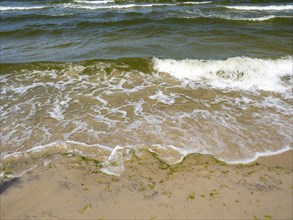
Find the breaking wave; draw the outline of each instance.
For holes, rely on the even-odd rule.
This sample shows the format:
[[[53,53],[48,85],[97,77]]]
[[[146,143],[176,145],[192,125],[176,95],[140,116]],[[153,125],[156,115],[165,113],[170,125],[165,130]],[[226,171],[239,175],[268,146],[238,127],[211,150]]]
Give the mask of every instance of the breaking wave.
[[[235,57],[224,60],[188,60],[160,59],[154,58],[154,67],[157,71],[169,73],[169,74],[178,79],[188,79],[193,80],[201,84],[223,89],[234,89],[255,90],[259,90],[281,92],[287,91],[290,87],[280,79],[285,76],[292,76],[293,72],[293,68],[292,57],[289,57],[276,60],[251,58],[245,57]]]
[[[226,6],[224,7],[228,9],[241,10],[250,10],[267,11],[280,11],[291,10],[293,9],[293,5],[269,5],[267,6]]]
[[[21,6],[15,7],[11,6],[0,6],[0,11],[6,11],[21,10],[31,10],[44,9],[49,7],[47,6],[28,6],[30,7]]]

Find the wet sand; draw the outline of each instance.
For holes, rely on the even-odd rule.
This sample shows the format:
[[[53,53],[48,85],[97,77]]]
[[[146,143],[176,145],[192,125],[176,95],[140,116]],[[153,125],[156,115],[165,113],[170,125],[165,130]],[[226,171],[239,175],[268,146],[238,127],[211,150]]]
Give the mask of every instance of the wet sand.
[[[100,172],[97,162],[84,157],[76,156],[71,157],[63,156],[58,160],[37,168],[5,186],[1,193],[1,219],[149,219],[292,219],[293,212],[292,192],[293,188],[292,171],[292,151],[275,156],[260,158],[255,163],[247,165],[228,165],[215,159],[211,156],[194,154],[188,156],[179,164],[170,166],[160,160],[152,153],[145,150],[139,158],[133,156],[131,160],[125,163],[125,170],[121,176],[112,176]]]

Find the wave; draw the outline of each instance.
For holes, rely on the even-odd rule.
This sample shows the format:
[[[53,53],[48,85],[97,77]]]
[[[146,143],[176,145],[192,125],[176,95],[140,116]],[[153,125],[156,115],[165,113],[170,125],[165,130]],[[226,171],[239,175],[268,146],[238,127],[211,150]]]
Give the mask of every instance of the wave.
[[[65,4],[62,6],[66,8],[77,9],[85,9],[89,10],[106,9],[125,9],[139,7],[154,7],[151,4],[146,6],[146,5],[129,4],[121,5],[111,5],[107,6],[91,5],[78,5],[72,4],[68,3],[70,4]]]
[[[241,10],[251,10],[268,11],[280,11],[289,10],[293,10],[293,5],[269,5],[267,6],[226,6],[224,7],[228,9]]]
[[[195,16],[185,16],[173,17],[161,18],[159,21],[163,24],[177,25],[184,24],[191,24],[200,23],[198,24],[210,23],[210,22],[222,24],[223,21],[228,22],[262,22],[266,21],[279,22],[286,22],[286,18],[287,19],[293,18],[290,16],[277,16],[272,15],[268,16],[259,17],[245,18],[241,17],[219,16],[206,16],[208,17],[202,16],[199,17]],[[80,27],[89,27],[102,26],[127,25],[140,25],[142,26],[148,24],[155,21],[149,15],[148,17],[138,18],[131,19],[131,18],[119,20],[110,20],[106,22],[104,21],[86,21],[78,22],[76,25]]]
[[[293,17],[293,16],[282,16],[270,15],[258,17],[242,17],[238,16],[220,15],[195,15],[197,14],[193,15],[176,16],[167,19],[165,20],[171,19],[171,22],[179,23],[182,22],[186,23],[187,22],[214,22],[218,22],[222,24],[223,20],[228,21],[234,21],[239,22],[243,21],[243,22],[247,21],[248,22],[252,21],[253,22],[272,21],[285,21],[288,19],[292,19]]]
[[[263,157],[272,156],[284,153],[293,150],[293,148],[289,146],[285,146],[285,147],[279,149],[275,151],[267,150],[269,151],[261,152],[257,152],[250,158],[243,160],[234,160],[226,162],[226,161],[219,158],[220,160],[224,161],[229,164],[248,164],[253,162],[257,160],[258,158]]]
[[[270,155],[292,149],[291,125],[292,107],[292,57],[285,57],[277,59],[261,59],[245,57],[234,57],[224,60],[182,60],[151,58],[127,58],[116,60],[91,60],[73,63],[46,62],[11,64],[0,64],[1,100],[3,104],[0,116],[3,126],[1,135],[3,148],[0,157],[4,163],[13,159],[21,166],[23,161],[29,158],[37,158],[38,163],[56,156],[71,153],[92,157],[100,161],[102,171],[114,175],[122,174],[124,168],[123,163],[130,157],[132,152],[145,149],[159,154],[160,158],[170,163],[179,163],[185,155],[192,153],[209,154],[228,163],[248,163],[263,155]],[[289,99],[279,92],[289,91]],[[25,169],[29,167],[19,167]]]
[[[256,17],[237,17],[227,16],[211,17],[214,18],[218,18],[226,20],[239,21],[268,21],[282,19],[282,20],[285,19],[289,19],[293,18],[292,16],[282,16],[270,15],[266,15],[268,16]]]
[[[18,163],[23,164],[24,160],[27,167],[22,167],[21,172],[8,175],[7,178],[19,177],[36,168],[41,164],[44,166],[56,159],[61,155],[72,156],[79,156],[96,162],[97,167],[99,167],[101,172],[111,175],[119,176],[125,171],[124,163],[130,160],[134,155],[139,158],[143,151],[148,151],[154,154],[168,165],[174,165],[182,162],[187,155],[193,154],[210,155],[219,160],[228,164],[249,164],[254,162],[260,157],[277,155],[293,150],[293,148],[289,146],[285,146],[277,150],[268,150],[261,152],[255,152],[248,158],[237,160],[228,160],[225,158],[218,157],[205,150],[198,150],[184,149],[169,145],[164,146],[158,144],[149,146],[145,145],[135,146],[117,146],[113,148],[97,144],[87,144],[82,142],[72,141],[67,141],[63,142],[55,142],[45,145],[37,146],[25,151],[19,152],[1,154],[0,157],[3,163],[13,161],[16,167]],[[33,165],[29,158],[36,158],[36,157],[40,160]],[[3,170],[0,174],[1,179],[5,173]],[[53,157],[53,159],[47,159]]]
[[[94,10],[99,9],[124,9],[144,7],[154,7],[171,6],[175,6],[175,4],[165,4],[161,3],[163,4],[132,4],[118,5],[100,6],[79,5],[65,4],[64,5],[65,8],[82,9]]]
[[[123,9],[141,7],[152,7],[171,6],[188,5],[192,5],[207,4],[212,3],[211,1],[195,2],[190,2],[168,3],[154,3],[140,4],[142,3],[115,4],[107,5],[110,3],[115,3],[115,1],[113,0],[102,0],[98,1],[80,0],[74,0],[75,4],[69,3],[65,3],[64,2],[63,7],[67,8],[82,9],[89,9],[93,10],[98,9]],[[0,6],[0,11],[5,11],[24,10],[33,10],[49,8],[49,6]]]
[[[77,3],[81,3],[90,4],[92,5],[75,4],[67,3],[63,5],[65,8],[82,9],[94,10],[99,9],[123,9],[134,8],[138,8],[142,7],[143,8],[150,7],[154,7],[173,6],[188,5],[192,5],[207,4],[212,3],[211,1],[197,2],[190,2],[170,3],[158,3],[138,4],[134,3],[130,4],[125,4],[105,5],[100,5],[99,1],[94,1],[94,3],[93,3],[90,1],[74,1]],[[99,5],[94,5],[97,4]]]
[[[232,17],[226,18],[229,20],[244,21],[265,21],[272,20],[278,18],[293,18],[290,16],[279,16],[270,15],[261,17],[245,18],[238,17],[234,18],[230,18]]]
[[[166,73],[175,78],[181,80],[190,80],[200,84],[204,87],[211,87],[223,89],[246,90],[254,91],[258,90],[280,92],[285,92],[289,91],[291,87],[286,79],[292,80],[293,68],[292,56],[288,56],[276,59],[268,59],[245,57],[233,57],[222,60],[181,59],[183,60],[152,58],[123,58],[115,60],[96,60],[80,61],[73,64],[84,68],[91,69],[91,74],[104,70],[104,66],[111,71],[115,69],[122,71],[138,71],[148,75]],[[44,63],[43,62],[30,64],[8,64],[2,63],[0,66],[3,73],[12,71],[16,73],[20,71],[24,68],[26,69],[30,66],[29,71],[35,71],[40,68],[48,68],[53,70],[62,68],[67,66],[67,63]]]
[[[47,6],[32,6],[28,7],[20,6],[16,7],[10,6],[0,6],[0,11],[7,11],[22,10],[31,10],[44,9],[49,7]]]
[[[254,162],[260,157],[278,155],[293,150],[291,146],[286,146],[277,150],[269,150],[261,152],[256,152],[251,155],[251,157],[240,160],[228,160],[225,158],[218,157],[205,150],[189,150],[183,149],[170,145],[164,146],[160,145],[144,146],[117,146],[113,148],[109,148],[105,146],[97,144],[93,144],[91,145],[80,142],[72,141],[67,141],[62,143],[56,142],[41,146],[38,146],[22,152],[16,152],[8,154],[3,153],[0,157],[3,163],[13,161],[16,167],[18,163],[22,164],[24,160],[27,167],[22,167],[21,172],[12,174],[6,177],[10,178],[15,177],[19,177],[36,168],[41,164],[44,166],[56,159],[61,155],[74,156],[78,156],[94,161],[99,168],[101,172],[111,175],[119,176],[125,171],[124,163],[130,160],[133,156],[140,157],[142,151],[148,151],[154,154],[168,165],[174,165],[182,162],[187,155],[193,154],[210,155],[219,160],[228,164],[249,164]],[[38,163],[32,164],[28,160],[37,156],[39,160]],[[1,179],[5,173],[3,170],[0,174]],[[47,159],[52,158],[52,155],[54,159]]]
[[[26,28],[14,30],[8,31],[2,31],[0,32],[1,36],[6,37],[19,36],[21,33],[21,36],[26,37],[30,37],[39,36],[41,34],[49,34],[53,36],[55,35],[59,35],[63,32],[62,31],[61,29],[49,30],[47,30],[43,28],[44,29],[33,29],[30,27],[26,27]]]
[[[201,2],[181,2],[177,4],[180,5],[195,5],[206,4],[210,4],[214,2],[210,1],[203,1]]]
[[[144,24],[148,22],[153,21],[149,18],[145,17],[145,18],[127,19],[114,21],[102,22],[94,22],[86,21],[80,22],[76,24],[79,27],[89,27],[97,25],[105,26],[114,25],[131,25],[140,24]]]
[[[269,60],[244,57],[236,57],[225,60],[188,60],[160,59],[154,58],[154,68],[159,72],[164,72],[169,74],[178,79],[189,79],[197,82],[203,85],[206,85],[222,89],[234,89],[253,90],[258,89],[258,90],[282,92],[288,91],[288,87],[282,82],[281,77],[293,74],[293,65],[291,57],[284,58],[276,60]]]
[[[293,17],[289,16],[276,16],[273,15],[269,16],[257,17],[247,18],[239,17],[221,16],[215,17],[217,16],[206,16],[208,17],[203,16],[199,17],[195,16],[170,17],[160,19],[160,22],[164,24],[187,24],[202,23],[200,24],[206,23],[210,23],[210,22],[222,24],[224,22],[222,21],[239,22],[253,22],[274,21],[272,22],[279,21],[286,21],[286,19],[291,18]],[[76,23],[77,26],[82,27],[93,27],[99,25],[99,26],[128,25],[143,25],[148,24],[154,21],[150,16],[147,17],[130,19],[114,20],[110,20],[106,22],[104,21],[84,21]]]
[[[96,1],[82,0],[74,0],[75,3],[88,4],[104,4],[113,3],[116,1],[114,0],[100,0]]]

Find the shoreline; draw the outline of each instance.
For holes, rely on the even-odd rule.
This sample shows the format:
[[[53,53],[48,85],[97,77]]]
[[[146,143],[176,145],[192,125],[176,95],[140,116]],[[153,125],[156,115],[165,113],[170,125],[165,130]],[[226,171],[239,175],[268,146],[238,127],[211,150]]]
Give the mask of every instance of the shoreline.
[[[33,170],[11,182],[1,193],[1,219],[13,219],[17,218],[38,219],[43,218],[54,219],[183,219],[231,218],[236,219],[292,219],[292,192],[293,188],[292,177],[292,159],[293,150],[281,154],[260,158],[252,164],[246,164],[230,165],[222,162],[209,155],[192,154],[185,157],[181,163],[174,165],[168,165],[148,151],[143,151],[141,157],[134,156],[125,163],[125,170],[121,176],[111,176],[99,171],[98,164],[94,161],[77,155],[70,157],[63,156],[58,160]]]
[[[293,150],[288,150],[288,151],[278,154],[267,156],[262,156],[257,159],[256,162],[260,163],[260,164],[272,167],[277,166],[293,170]]]

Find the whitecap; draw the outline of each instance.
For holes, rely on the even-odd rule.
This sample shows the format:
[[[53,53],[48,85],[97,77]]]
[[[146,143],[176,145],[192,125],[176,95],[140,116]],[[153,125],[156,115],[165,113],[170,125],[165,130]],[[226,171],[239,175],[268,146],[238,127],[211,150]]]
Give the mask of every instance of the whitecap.
[[[19,10],[33,10],[40,9],[49,8],[46,6],[32,6],[28,7],[20,6],[16,7],[10,6],[0,6],[0,11],[4,11]]]
[[[188,79],[196,82],[204,86],[209,86],[220,89],[233,89],[248,90],[252,91],[257,90],[281,92],[287,92],[290,88],[285,86],[281,79],[282,77],[293,74],[293,65],[291,57],[284,58],[276,60],[251,58],[245,57],[236,57],[232,58],[229,58],[225,60],[195,60],[187,59],[183,60],[165,59],[154,59],[154,69],[159,72],[165,72],[180,80]]]
[[[293,9],[293,5],[269,5],[267,6],[226,6],[224,7],[228,9],[241,10],[251,10],[268,11],[276,11],[291,10]]]
[[[74,0],[75,3],[88,4],[106,4],[116,2],[113,0],[95,0],[91,1],[87,0]]]
[[[200,2],[183,2],[178,4],[182,4],[185,5],[183,4],[196,5],[205,4],[209,4],[213,2],[211,1],[204,1]]]
[[[121,9],[140,8],[155,7],[172,6],[176,6],[182,4],[182,3],[177,4],[175,3],[167,3],[143,4],[124,4],[106,5],[87,5],[66,3],[62,5],[66,8],[79,9],[95,10],[100,9]]]

